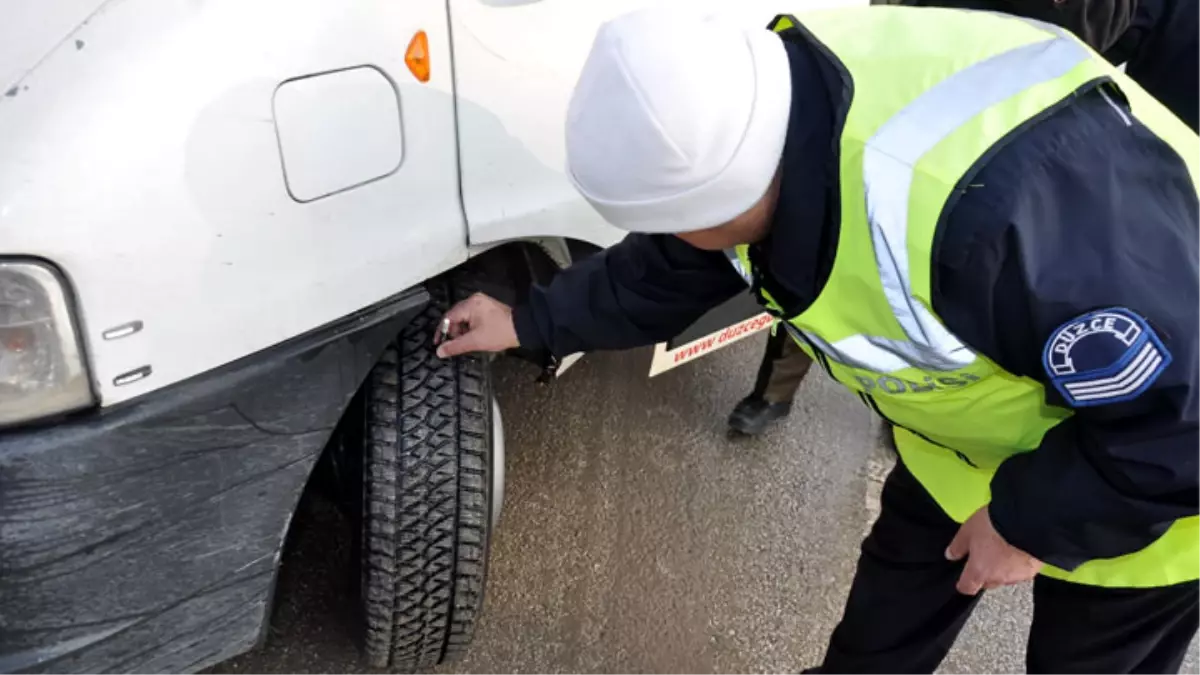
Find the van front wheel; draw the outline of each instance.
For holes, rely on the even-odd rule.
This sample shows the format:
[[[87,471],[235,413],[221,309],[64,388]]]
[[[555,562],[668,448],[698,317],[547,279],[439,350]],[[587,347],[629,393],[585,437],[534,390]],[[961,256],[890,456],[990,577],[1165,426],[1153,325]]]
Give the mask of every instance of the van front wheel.
[[[430,282],[431,304],[390,344],[363,387],[363,459],[362,524],[359,555],[365,631],[365,651],[369,665],[397,672],[424,672],[461,654],[470,642],[483,602],[496,476],[494,444],[502,444],[493,426],[493,400],[487,359],[474,355],[448,360],[437,359],[432,344],[433,333],[452,298],[465,296],[446,282]]]

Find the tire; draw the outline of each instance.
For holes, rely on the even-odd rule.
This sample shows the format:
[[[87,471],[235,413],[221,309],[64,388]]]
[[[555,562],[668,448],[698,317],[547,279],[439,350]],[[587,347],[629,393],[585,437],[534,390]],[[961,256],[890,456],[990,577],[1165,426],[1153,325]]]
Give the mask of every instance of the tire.
[[[435,356],[431,338],[454,295],[448,282],[430,284],[431,303],[386,350],[363,386],[363,462],[362,525],[358,555],[365,628],[364,650],[369,665],[397,672],[426,671],[463,653],[470,642],[483,603],[493,504],[493,405],[488,363],[483,357],[471,356],[442,361]]]

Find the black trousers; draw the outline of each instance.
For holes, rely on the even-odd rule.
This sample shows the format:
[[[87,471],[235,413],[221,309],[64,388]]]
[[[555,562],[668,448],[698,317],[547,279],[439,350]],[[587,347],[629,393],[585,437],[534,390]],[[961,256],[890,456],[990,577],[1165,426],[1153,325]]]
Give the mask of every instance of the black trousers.
[[[884,483],[881,514],[862,546],[862,552],[842,620],[833,633],[820,673],[876,672],[899,673],[930,673],[941,663],[979,598],[959,594],[954,588],[964,563],[946,561],[943,553],[959,527],[940,508],[901,462]],[[1196,582],[1150,589],[1114,589],[1072,584],[1040,576],[1034,582],[1034,613],[1026,651],[1027,670],[1032,673],[1177,673],[1198,625],[1198,586]]]

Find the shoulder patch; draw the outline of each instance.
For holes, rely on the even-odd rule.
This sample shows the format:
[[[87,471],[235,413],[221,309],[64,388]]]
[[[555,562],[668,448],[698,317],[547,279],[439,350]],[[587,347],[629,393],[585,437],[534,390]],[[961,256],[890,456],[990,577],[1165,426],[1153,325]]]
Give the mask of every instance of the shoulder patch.
[[[1171,362],[1171,355],[1145,319],[1127,308],[1115,307],[1084,314],[1062,325],[1051,334],[1044,348],[1043,365],[1053,384],[1072,407],[1084,407],[1129,401],[1143,393]]]

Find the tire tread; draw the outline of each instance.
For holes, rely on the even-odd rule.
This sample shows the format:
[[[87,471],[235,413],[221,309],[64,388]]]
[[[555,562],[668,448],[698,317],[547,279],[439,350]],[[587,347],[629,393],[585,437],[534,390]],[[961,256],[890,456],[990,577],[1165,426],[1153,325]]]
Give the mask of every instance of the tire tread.
[[[435,355],[431,337],[453,296],[449,283],[430,283],[431,303],[388,348],[368,378],[364,466],[363,599],[366,624],[365,650],[369,665],[399,672],[421,672],[459,656],[470,642],[483,601],[491,506],[491,392],[487,361],[478,355],[441,361]]]

